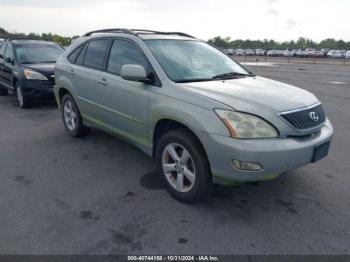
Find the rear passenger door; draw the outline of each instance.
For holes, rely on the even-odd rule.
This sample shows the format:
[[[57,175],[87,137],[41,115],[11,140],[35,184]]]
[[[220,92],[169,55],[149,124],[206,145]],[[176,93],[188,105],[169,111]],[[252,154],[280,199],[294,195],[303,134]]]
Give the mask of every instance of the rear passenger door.
[[[97,124],[101,124],[101,112],[100,108],[101,98],[101,85],[99,82],[103,70],[105,70],[106,56],[110,41],[110,39],[104,38],[100,39],[94,39],[85,44],[86,45],[79,50],[80,54],[72,58],[75,59],[74,63],[69,70],[72,75],[73,82],[77,93],[77,102],[83,118]],[[74,51],[71,56],[74,56]]]
[[[142,50],[133,42],[125,39],[116,39],[112,42],[109,58],[107,62],[107,72],[102,79],[101,90],[102,114],[103,122],[116,132],[140,144],[145,144],[147,134],[148,100],[148,96],[151,89],[156,87],[143,83],[124,80],[120,77],[121,67],[126,64],[137,64],[143,66],[149,74],[151,69],[150,65]]]

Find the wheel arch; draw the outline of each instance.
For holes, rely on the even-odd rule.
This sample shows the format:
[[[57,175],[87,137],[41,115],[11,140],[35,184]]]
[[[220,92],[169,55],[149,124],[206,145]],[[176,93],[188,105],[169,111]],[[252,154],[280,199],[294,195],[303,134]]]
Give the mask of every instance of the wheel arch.
[[[196,132],[186,124],[180,121],[169,118],[162,118],[157,121],[153,129],[152,142],[153,147],[152,156],[155,157],[156,149],[158,143],[160,138],[166,133],[173,130],[180,129],[185,129],[191,133],[193,135],[200,146],[208,160],[208,156],[202,142]]]
[[[61,105],[63,97],[67,94],[70,94],[71,96],[71,92],[67,89],[63,87],[59,88],[58,91],[57,102],[60,106]]]

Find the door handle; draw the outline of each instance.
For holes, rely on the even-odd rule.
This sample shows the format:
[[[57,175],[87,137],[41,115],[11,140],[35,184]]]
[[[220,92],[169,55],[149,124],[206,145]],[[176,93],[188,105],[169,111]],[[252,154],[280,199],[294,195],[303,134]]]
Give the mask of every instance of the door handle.
[[[74,69],[70,69],[69,73],[72,75],[75,75],[75,73]]]
[[[108,83],[106,79],[102,79],[97,82],[100,84],[106,86],[108,85]]]

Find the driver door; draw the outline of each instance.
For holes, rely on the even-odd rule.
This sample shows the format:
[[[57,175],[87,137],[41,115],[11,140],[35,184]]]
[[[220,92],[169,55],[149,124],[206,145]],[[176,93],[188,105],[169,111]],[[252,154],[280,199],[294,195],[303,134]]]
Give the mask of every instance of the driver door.
[[[148,102],[148,97],[151,90],[158,87],[147,84],[125,80],[120,77],[121,67],[126,64],[137,64],[143,66],[146,70],[146,72],[150,72],[151,68],[147,59],[140,48],[134,43],[128,40],[116,39],[112,44],[109,57],[107,63],[107,71],[100,80],[101,89],[102,117],[104,123],[115,132],[140,144],[144,144],[147,139]]]

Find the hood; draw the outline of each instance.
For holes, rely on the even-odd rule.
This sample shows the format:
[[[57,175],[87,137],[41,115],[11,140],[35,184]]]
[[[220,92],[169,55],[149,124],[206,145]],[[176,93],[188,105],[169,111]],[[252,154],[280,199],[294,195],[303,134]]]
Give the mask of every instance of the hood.
[[[269,111],[274,113],[296,109],[316,104],[318,100],[313,94],[300,88],[262,77],[246,77],[248,78],[243,78],[228,80],[213,81],[184,84],[186,89],[225,104],[239,111],[251,113],[262,116],[261,111]]]
[[[25,68],[28,68],[33,70],[42,74],[50,80],[53,80],[54,78],[55,63],[45,63],[43,64],[31,64],[25,65]]]

